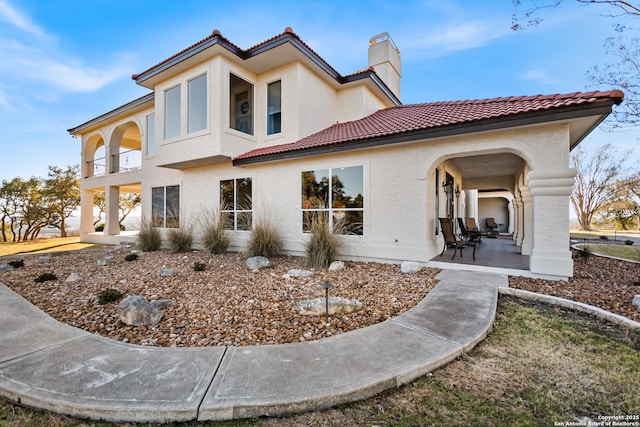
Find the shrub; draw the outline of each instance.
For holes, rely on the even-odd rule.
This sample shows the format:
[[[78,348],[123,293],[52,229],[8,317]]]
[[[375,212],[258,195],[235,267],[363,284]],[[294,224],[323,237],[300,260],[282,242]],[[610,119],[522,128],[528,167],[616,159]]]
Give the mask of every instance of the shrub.
[[[154,227],[150,221],[143,219],[141,222],[140,230],[139,231],[137,241],[137,245],[140,250],[147,252],[156,251],[160,249],[162,244],[162,240],[161,235],[159,229]]]
[[[127,261],[134,261],[138,259],[138,255],[135,253],[131,253],[127,255],[126,254],[125,259]]]
[[[24,267],[24,260],[20,259],[22,260],[17,260],[9,261],[8,264],[12,266],[14,268],[19,268]]]
[[[57,280],[57,276],[53,273],[51,272],[47,272],[49,273],[44,273],[39,276],[33,280],[37,283],[41,283],[47,281]]]
[[[201,262],[195,261],[193,265],[193,270],[196,271],[204,271],[206,267],[206,264]]]
[[[625,245],[633,245],[634,243],[634,241],[627,239],[629,240],[625,240]]]
[[[220,254],[226,252],[228,249],[230,240],[225,230],[224,223],[224,219],[220,208],[214,212],[211,212],[203,216],[202,222],[203,232],[203,243],[206,251],[212,254]]]
[[[193,233],[190,227],[184,228],[174,228],[169,230],[168,237],[168,241],[169,251],[172,253],[176,253],[187,252],[191,251],[193,240]]]
[[[599,236],[600,240],[609,240],[609,237],[605,235],[601,235]]]
[[[108,288],[100,292],[98,296],[98,304],[103,305],[112,302],[118,301],[123,295],[123,293],[115,289],[111,288]]]
[[[270,257],[278,255],[282,250],[282,241],[278,230],[274,222],[265,217],[264,218],[254,221],[252,226],[251,235],[248,247],[245,254],[250,257],[255,256],[259,256]]]
[[[96,232],[99,232],[104,231],[105,225],[105,223],[99,223],[94,228]],[[119,225],[120,231],[126,231],[126,227],[122,224]]]
[[[577,256],[580,258],[586,259],[590,257],[591,256],[591,252],[587,246],[585,245],[578,249],[577,250]]]
[[[319,269],[324,268],[328,268],[342,246],[342,242],[338,236],[343,229],[343,225],[339,223],[334,226],[333,233],[329,227],[328,218],[322,214],[312,216],[309,228],[311,235],[305,246],[306,260],[307,267]]]

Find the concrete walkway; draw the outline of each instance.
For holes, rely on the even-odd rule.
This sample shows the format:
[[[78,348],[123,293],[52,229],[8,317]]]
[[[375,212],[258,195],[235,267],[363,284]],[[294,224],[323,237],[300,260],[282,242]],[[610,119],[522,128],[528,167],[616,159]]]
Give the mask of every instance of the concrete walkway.
[[[173,348],[146,347],[127,344],[94,335],[58,322],[0,283],[0,395],[24,405],[78,417],[114,421],[137,421],[158,422],[242,418],[314,410],[367,398],[387,389],[398,387],[447,363],[471,349],[487,335],[494,323],[499,287],[508,287],[508,280],[505,274],[444,270],[437,277],[439,283],[416,307],[393,319],[376,325],[317,341],[282,345],[243,347]]]

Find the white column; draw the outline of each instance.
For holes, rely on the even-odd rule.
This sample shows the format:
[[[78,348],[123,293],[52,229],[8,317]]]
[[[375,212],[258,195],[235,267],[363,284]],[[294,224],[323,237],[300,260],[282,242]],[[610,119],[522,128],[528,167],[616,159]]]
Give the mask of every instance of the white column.
[[[465,190],[466,200],[466,213],[465,217],[474,218],[478,224],[478,190]]]
[[[515,242],[516,246],[520,247],[522,245],[523,225],[523,205],[520,193],[519,187],[516,191],[514,202],[515,206],[515,229],[513,239]]]
[[[90,233],[94,232],[93,218],[94,202],[93,198],[94,192],[93,190],[82,190],[81,197],[81,216],[80,233],[81,235]]]
[[[523,217],[523,221],[521,247],[521,253],[524,255],[530,255],[531,253],[533,228],[532,213],[532,200],[528,186],[523,186],[520,188],[523,207],[522,213]]]
[[[573,277],[573,263],[569,243],[569,196],[572,190],[576,173],[575,169],[562,169],[532,170],[527,176],[527,181],[532,199],[533,215],[533,243],[530,260],[530,272],[535,273],[558,276],[565,278]]]
[[[120,234],[119,221],[119,187],[112,187],[110,186],[105,188],[105,216],[106,214],[104,233],[106,235],[116,235]]]
[[[512,199],[508,201],[508,233],[512,234],[513,232],[514,234],[514,200]]]

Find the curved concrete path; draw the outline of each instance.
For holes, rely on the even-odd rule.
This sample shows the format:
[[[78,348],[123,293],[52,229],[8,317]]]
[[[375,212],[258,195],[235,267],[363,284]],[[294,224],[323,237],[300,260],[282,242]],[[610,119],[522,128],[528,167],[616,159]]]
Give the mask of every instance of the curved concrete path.
[[[101,337],[58,322],[0,283],[0,395],[25,405],[73,416],[119,422],[130,421],[158,422],[242,418],[314,410],[362,399],[409,382],[451,361],[472,348],[488,334],[494,322],[499,287],[508,287],[508,276],[501,274],[448,270],[443,270],[437,277],[439,283],[416,307],[391,320],[370,327],[312,342],[281,345],[245,347],[173,348],[146,347],[127,344]]]

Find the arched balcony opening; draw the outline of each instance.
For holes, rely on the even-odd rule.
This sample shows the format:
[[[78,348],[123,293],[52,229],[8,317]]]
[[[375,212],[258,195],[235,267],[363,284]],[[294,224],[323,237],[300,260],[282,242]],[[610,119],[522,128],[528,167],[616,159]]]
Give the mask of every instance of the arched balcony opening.
[[[141,134],[137,125],[133,122],[129,122],[116,128],[111,139],[111,146],[110,150],[111,162],[110,173],[118,173],[141,169],[142,160],[141,149]]]
[[[85,160],[84,165],[84,172],[83,176],[86,178],[104,176],[106,173],[106,159],[105,144],[103,138],[97,134],[96,136],[89,138],[85,146],[84,156]]]

